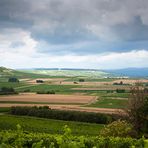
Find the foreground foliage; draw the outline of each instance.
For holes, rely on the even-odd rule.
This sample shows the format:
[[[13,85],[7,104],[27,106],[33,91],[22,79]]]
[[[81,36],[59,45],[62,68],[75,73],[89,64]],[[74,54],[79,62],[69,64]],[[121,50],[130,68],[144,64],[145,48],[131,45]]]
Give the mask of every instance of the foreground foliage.
[[[112,123],[105,126],[105,128],[104,128],[100,131],[100,135],[105,137],[109,136],[116,137],[127,137],[131,134],[133,126],[132,128],[132,125],[127,122],[123,120],[118,120],[113,122]]]
[[[21,129],[20,125],[17,125],[17,130],[12,132],[13,131],[6,131],[0,132],[0,147],[8,148],[7,147],[11,148],[16,147],[22,148],[23,147],[27,147],[38,148],[42,147],[47,148],[47,147],[54,148],[132,148],[146,148],[148,141],[143,139],[144,138],[138,139],[140,140],[129,138],[123,138],[115,137],[117,138],[110,137],[104,138],[106,137],[98,137],[74,136],[71,135],[71,131],[66,125],[64,128],[64,133],[61,135],[54,135],[42,133],[43,134],[39,133],[35,134],[36,133],[31,133],[23,132]]]

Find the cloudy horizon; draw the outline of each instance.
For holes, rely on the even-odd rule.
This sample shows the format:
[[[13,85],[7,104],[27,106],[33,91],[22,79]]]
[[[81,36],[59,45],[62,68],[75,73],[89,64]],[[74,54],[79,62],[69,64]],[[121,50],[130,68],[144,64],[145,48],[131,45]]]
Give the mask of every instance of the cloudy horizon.
[[[81,2],[77,0],[32,0],[0,0],[0,58],[1,56],[0,66],[3,66],[13,68],[32,68],[36,67],[53,68],[55,67],[60,68],[72,68],[95,69],[119,69],[133,67],[141,68],[142,67],[148,67],[148,0],[97,0],[81,0]]]

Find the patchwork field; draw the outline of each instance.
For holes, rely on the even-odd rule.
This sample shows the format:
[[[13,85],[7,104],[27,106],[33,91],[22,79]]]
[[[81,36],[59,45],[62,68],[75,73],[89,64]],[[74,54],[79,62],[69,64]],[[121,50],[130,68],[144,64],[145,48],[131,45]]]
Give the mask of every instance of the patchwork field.
[[[70,71],[66,70],[51,70],[19,71],[7,70],[7,74],[12,74],[17,76],[20,82],[16,83],[8,82],[8,78],[6,76],[0,79],[0,87],[12,87],[15,91],[19,93],[18,95],[0,96],[0,107],[21,106],[19,105],[26,106],[35,106],[33,105],[40,106],[47,105],[51,108],[66,110],[75,110],[93,112],[115,113],[124,108],[125,108],[128,100],[130,90],[132,86],[136,85],[136,83],[147,84],[148,80],[146,79],[113,78],[105,77],[109,74],[105,73],[96,71],[80,71],[74,70]],[[44,83],[37,83],[37,80],[42,80]],[[45,94],[52,91],[56,94]],[[125,92],[119,92],[116,90],[122,90]]]

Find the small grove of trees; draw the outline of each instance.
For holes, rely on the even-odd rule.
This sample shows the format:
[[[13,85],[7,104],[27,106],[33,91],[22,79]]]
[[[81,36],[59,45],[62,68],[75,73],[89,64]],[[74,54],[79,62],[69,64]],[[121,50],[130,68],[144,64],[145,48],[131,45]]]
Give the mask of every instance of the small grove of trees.
[[[44,81],[42,80],[36,80],[36,83],[44,83]]]
[[[17,94],[17,93],[14,89],[10,87],[11,88],[7,87],[3,87],[1,88],[0,89],[0,95],[4,95],[13,94]]]
[[[17,78],[13,77],[12,77],[8,79],[8,82],[19,82],[19,80]]]
[[[135,130],[136,131],[138,136],[140,136],[144,134],[147,138],[148,136],[148,90],[138,86],[134,86],[136,87],[131,88],[131,92],[128,102],[128,107],[126,111],[128,116],[129,121],[133,126]]]
[[[83,78],[79,79],[79,82],[85,82],[85,79],[81,79]]]

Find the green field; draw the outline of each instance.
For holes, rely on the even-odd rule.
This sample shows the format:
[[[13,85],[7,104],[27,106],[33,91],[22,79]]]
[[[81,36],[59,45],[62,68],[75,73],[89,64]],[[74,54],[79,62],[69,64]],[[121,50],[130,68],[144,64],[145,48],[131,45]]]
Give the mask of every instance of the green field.
[[[129,97],[129,93],[108,93],[105,91],[101,91],[103,92],[96,93],[91,95],[95,95],[98,96],[98,100],[95,102],[89,105],[85,105],[88,107],[103,108],[126,108],[128,99],[127,98]]]
[[[68,125],[72,130],[74,135],[98,135],[100,130],[100,129],[104,127],[104,125],[98,124],[94,124],[78,122],[66,121],[61,121],[57,120],[47,119],[32,117],[13,116],[11,115],[0,115],[0,130],[6,130],[10,129],[15,130],[17,124],[20,124],[25,131],[34,132],[48,133],[55,134],[61,134],[63,129],[64,125]]]
[[[24,91],[29,89],[30,91],[31,92],[44,91],[44,92],[52,90],[54,90],[56,94],[68,94],[79,93],[83,93],[87,95],[97,95],[101,93],[99,92],[104,92],[105,95],[107,90],[73,90],[73,88],[80,88],[85,86],[77,85],[56,85],[52,84],[54,85],[48,84],[39,84],[37,85],[33,85],[24,87],[19,87],[14,89],[19,92],[24,92]],[[88,87],[87,85],[86,88]]]
[[[20,88],[16,88],[16,91],[22,91],[22,92],[27,89],[28,89],[32,92],[43,91],[48,91],[53,90],[57,93],[55,94],[66,94],[64,93],[68,94],[72,92],[76,92],[73,90],[71,90],[71,88],[75,88],[79,86],[75,85],[52,85],[44,84],[41,84],[37,85],[30,86],[23,88],[24,87]]]
[[[5,113],[10,111],[10,108],[8,107],[0,107],[0,113]]]
[[[79,79],[82,79],[80,78],[84,79],[85,82],[111,82],[117,80],[116,78],[100,78],[86,77],[71,77],[73,78],[68,78],[64,81],[68,81],[79,82]]]
[[[0,88],[3,87],[13,87],[14,88],[23,86],[28,85],[30,85],[22,82],[17,83],[13,82],[0,82]]]
[[[105,98],[107,99],[101,99],[96,102],[86,106],[90,107],[103,108],[126,108],[127,104],[127,100],[112,99],[111,99]]]

